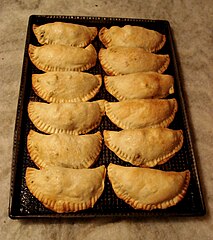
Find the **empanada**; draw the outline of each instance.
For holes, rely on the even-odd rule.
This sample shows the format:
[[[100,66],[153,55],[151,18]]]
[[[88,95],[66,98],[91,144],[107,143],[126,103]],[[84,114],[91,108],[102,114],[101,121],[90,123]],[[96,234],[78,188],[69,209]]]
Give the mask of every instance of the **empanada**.
[[[166,128],[144,128],[142,129],[131,129],[119,131],[104,131],[104,141],[107,147],[115,153],[119,158],[136,166],[145,167],[153,167],[158,164],[162,164],[169,160],[172,157],[181,149],[183,142],[183,135],[182,130],[173,130]]]
[[[120,102],[105,102],[105,106],[106,114],[112,122],[120,128],[125,129],[137,129],[147,127],[167,127],[173,120],[178,107],[176,99],[141,99],[139,100],[128,100]]]
[[[66,102],[72,102],[87,101],[94,97],[98,92],[101,86],[102,82],[101,75],[93,75],[88,73],[82,72],[50,72],[42,74],[32,74],[32,87],[37,95],[48,102],[53,102],[57,103]]]
[[[164,209],[175,205],[183,199],[186,193],[190,180],[190,171],[188,170],[181,172],[176,172],[172,171],[166,172],[159,170],[147,168],[129,167],[125,167],[113,164],[108,165],[108,173],[109,179],[112,184],[113,189],[118,198],[120,198],[135,209],[147,210],[158,209]]]
[[[99,38],[105,46],[106,47],[118,46],[129,47],[140,47],[147,51],[152,52],[154,52],[160,50],[164,45],[166,41],[166,36],[156,31],[147,29],[143,27],[139,26],[134,26],[126,25],[123,27],[113,26],[109,29],[108,29],[104,27],[100,30],[99,34]]]
[[[107,91],[120,101],[131,99],[136,99],[157,98],[163,98],[170,94],[174,93],[174,80],[172,76],[168,75],[161,74],[154,72],[139,72],[125,75],[115,76],[104,76],[104,80]]]
[[[49,134],[56,133],[65,133],[75,135],[84,134],[98,127],[104,114],[104,100],[93,102],[88,102],[66,103],[51,103],[49,104],[41,102],[29,102],[28,109],[29,118],[32,122],[39,130]]]
[[[104,189],[104,183],[106,170],[104,166],[102,166],[92,169],[74,169],[58,167],[51,167],[40,170],[33,168],[27,168],[25,177],[27,186],[31,193],[47,208],[51,210],[59,213],[70,212],[74,212],[85,209],[93,207],[96,202],[101,195]]]
[[[48,135],[41,134],[30,129],[27,140],[27,147],[31,158],[34,162],[39,168],[45,168],[49,166],[55,166],[73,168],[89,168],[98,158],[101,150],[102,144],[102,137],[100,132],[93,134],[80,135],[76,136],[63,133],[54,134]]]
[[[78,47],[84,47],[88,45],[95,38],[97,34],[97,28],[95,27],[87,27],[87,26],[70,23],[59,22],[56,22],[52,23],[48,23],[40,26],[33,24],[33,31],[37,39],[40,44],[57,44],[68,45]]]
[[[45,72],[62,71],[82,71],[87,70],[96,65],[97,54],[95,49],[92,44],[89,45],[85,48],[76,47],[72,47],[64,45],[45,45],[38,47],[30,44],[28,52],[31,60],[34,65],[39,69]]]
[[[162,73],[166,70],[169,64],[170,60],[169,55],[163,55],[150,53],[141,48],[127,47],[129,48],[123,47],[111,47],[106,49],[101,48],[99,52],[99,59],[103,69],[109,75],[120,75],[138,72],[145,72],[152,71]]]

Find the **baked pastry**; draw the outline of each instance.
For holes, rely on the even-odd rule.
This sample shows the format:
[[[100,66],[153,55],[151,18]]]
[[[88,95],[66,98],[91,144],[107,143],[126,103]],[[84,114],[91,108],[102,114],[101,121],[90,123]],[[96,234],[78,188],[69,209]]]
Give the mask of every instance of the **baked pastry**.
[[[173,120],[178,107],[176,99],[143,99],[137,100],[128,100],[120,102],[105,102],[105,106],[106,114],[113,123],[120,128],[125,129],[137,129],[147,127],[168,127]]]
[[[145,128],[141,129],[131,129],[119,131],[112,131],[104,130],[104,141],[107,147],[116,154],[119,158],[136,166],[143,167],[153,167],[159,164],[162,164],[166,162],[178,152],[181,148],[183,144],[183,135],[182,130],[174,130],[166,128]]]
[[[146,210],[159,209],[164,209],[175,205],[183,199],[186,193],[190,180],[190,171],[188,170],[181,172],[168,171],[168,172],[163,171],[154,169],[147,168],[129,167],[125,167],[113,164],[108,165],[108,175],[114,191],[118,198],[123,200],[132,207],[136,209]]]
[[[131,99],[136,99],[157,98],[164,98],[170,94],[174,93],[174,80],[172,76],[168,75],[160,74],[156,72],[139,72],[125,75],[113,76],[104,76],[104,80],[107,91],[120,101]]]
[[[31,193],[47,208],[58,213],[73,212],[90,208],[92,208],[98,199],[101,195],[104,189],[104,183],[106,170],[104,166],[102,166],[92,169],[74,169],[58,167],[51,167],[40,170],[33,168],[27,168],[25,177],[27,186]]]
[[[147,51],[151,52],[155,52],[161,49],[164,45],[166,41],[166,36],[156,31],[147,29],[143,27],[139,26],[124,25],[123,27],[113,26],[109,29],[105,27],[102,28],[99,33],[99,38],[103,44],[107,47],[117,46],[128,47],[140,47]]]
[[[98,127],[104,114],[104,100],[100,100],[95,102],[88,102],[66,103],[51,103],[49,104],[41,102],[34,102],[30,101],[28,105],[28,113],[29,117],[32,122],[36,127],[38,129],[43,132],[50,134],[55,133],[65,133],[75,135],[84,134]]]
[[[96,65],[97,54],[95,49],[92,44],[88,45],[86,48],[74,47],[63,45],[45,45],[38,47],[30,44],[28,52],[31,60],[34,65],[39,69],[45,72],[62,71],[82,71],[87,70]]]
[[[45,168],[51,166],[55,166],[73,168],[88,168],[95,163],[99,156],[101,150],[102,144],[102,137],[100,132],[97,132],[94,134],[78,135],[78,136],[62,133],[47,135],[41,134],[30,129],[27,140],[27,148],[31,158],[34,162],[39,168]]]
[[[58,22],[53,22],[55,23],[50,23],[44,24],[39,26],[35,24],[33,24],[33,31],[37,39],[40,44],[60,44],[73,46],[78,47],[84,47],[88,45],[95,38],[97,34],[97,28],[95,27],[87,27],[87,26],[70,23]]]
[[[169,55],[163,55],[150,53],[141,48],[129,47],[128,48],[124,47],[111,47],[106,49],[102,48],[100,49],[98,57],[103,68],[107,75],[120,75],[138,72],[145,72],[152,71],[162,73],[166,70],[169,64],[170,60]]]
[[[101,86],[102,82],[101,75],[93,75],[88,73],[82,72],[50,72],[42,74],[32,74],[32,87],[37,95],[48,102],[62,103],[65,102],[72,102],[87,101],[94,97],[98,92]]]

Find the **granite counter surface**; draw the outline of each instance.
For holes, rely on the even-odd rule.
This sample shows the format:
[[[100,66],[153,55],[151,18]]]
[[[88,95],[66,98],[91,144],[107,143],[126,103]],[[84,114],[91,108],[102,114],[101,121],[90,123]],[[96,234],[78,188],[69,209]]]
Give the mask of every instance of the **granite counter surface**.
[[[201,1],[197,0],[191,0],[185,1],[181,0],[173,1],[167,0],[163,1],[157,0],[153,1],[121,0],[116,1],[76,0],[71,1],[65,0],[50,1],[30,0],[2,0],[0,4],[0,80],[0,159],[0,184],[1,194],[0,203],[1,207],[0,216],[0,240],[31,239],[47,240],[68,239],[80,240],[85,239],[150,239],[197,239],[208,240],[213,239],[213,162],[212,158],[213,152],[213,129],[212,125],[213,113],[212,101],[213,95],[213,83],[212,79],[213,73],[213,8],[212,1],[208,0]],[[195,147],[207,210],[206,216],[202,217],[150,219],[133,220],[108,218],[104,219],[67,220],[11,220],[8,216],[8,205],[10,182],[13,136],[22,67],[23,56],[28,20],[31,14],[53,14],[87,16],[124,17],[151,19],[164,19],[169,21],[173,30],[178,52],[187,107],[193,132],[193,140]]]

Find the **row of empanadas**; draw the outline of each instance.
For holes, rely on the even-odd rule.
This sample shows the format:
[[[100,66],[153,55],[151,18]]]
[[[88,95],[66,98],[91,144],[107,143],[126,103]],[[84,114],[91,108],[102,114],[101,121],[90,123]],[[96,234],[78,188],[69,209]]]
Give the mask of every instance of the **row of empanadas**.
[[[36,36],[41,44],[57,44],[52,46],[46,46],[38,47],[30,46],[29,53],[31,60],[37,68],[46,72],[54,72],[41,75],[33,75],[32,80],[33,89],[40,97],[49,102],[55,102],[52,104],[30,102],[28,108],[29,116],[37,128],[48,133],[56,133],[51,135],[42,135],[33,131],[29,132],[27,146],[32,159],[39,167],[45,167],[45,170],[39,171],[34,169],[28,168],[26,174],[26,182],[29,189],[47,208],[57,212],[65,212],[82,210],[93,206],[104,190],[105,166],[90,170],[87,169],[75,170],[68,168],[86,168],[92,165],[96,161],[101,149],[102,139],[100,133],[78,136],[72,136],[64,133],[80,134],[86,133],[99,125],[104,111],[104,106],[102,101],[82,104],[53,104],[59,102],[66,102],[87,101],[96,95],[101,85],[101,77],[85,73],[58,73],[61,71],[82,71],[87,70],[95,65],[97,56],[95,48],[91,45],[84,49],[78,47],[84,47],[90,43],[97,34],[97,28],[88,28],[80,25],[61,23],[51,23],[39,27],[34,26],[34,31]],[[47,167],[52,166],[62,166],[67,168],[54,167],[50,168]]]
[[[101,75],[93,75],[88,73],[82,72],[77,72],[72,71],[68,72],[49,72],[41,74],[32,74],[32,87],[37,95],[48,102],[62,103],[65,102],[73,102],[88,101],[96,95],[100,89],[102,82]],[[107,91],[120,101],[131,99],[162,98],[163,98],[170,94],[174,93],[174,81],[173,77],[169,75],[165,75],[154,72],[139,72],[130,74],[117,76],[105,76],[104,79],[105,86]]]
[[[105,27],[102,28],[99,33],[99,38],[103,44],[107,47],[117,46],[132,47],[141,47],[147,51],[154,52],[160,50],[164,45],[166,40],[166,36],[156,31],[144,28],[145,27],[137,26],[126,25],[122,27],[112,26],[109,30]],[[96,36],[98,32],[96,27],[89,27],[82,25],[70,23],[58,22],[44,24],[39,26],[35,24],[33,26],[33,31],[37,39],[40,44],[56,44],[73,46],[78,47],[84,47],[91,43]]]
[[[83,72],[76,72],[70,71],[72,72],[51,72],[40,74],[32,74],[32,87],[37,95],[48,102],[60,103],[67,102],[74,102],[87,101],[94,97],[98,92],[101,86],[102,82],[101,75],[95,75]]]
[[[145,167],[153,167],[158,164],[162,164],[168,161],[172,157],[181,149],[183,142],[183,134],[181,130],[173,130],[165,128],[145,128],[141,129],[133,129],[118,131],[112,131],[104,130],[103,134],[104,136],[104,141],[107,147],[115,153],[119,158],[136,166]],[[39,168],[45,168],[49,166],[58,166],[72,168],[87,168],[94,164],[100,153],[102,145],[102,137],[100,132],[93,134],[82,135],[76,136],[63,133],[59,133],[48,135],[41,134],[31,130],[28,135],[27,146],[30,157]]]
[[[39,47],[31,45],[29,47],[29,55],[32,62],[37,68],[45,72],[60,71],[83,71],[87,70],[96,65],[97,54],[95,49],[91,43],[87,48],[72,47],[64,45],[44,45]],[[109,47],[111,48],[105,49],[102,48],[99,52],[99,59],[102,66],[105,72],[109,75],[119,75],[132,73],[139,72],[145,72],[152,71],[162,73],[166,70],[169,64],[170,60],[169,55],[165,55],[155,54],[147,52],[141,48]]]
[[[101,166],[93,169],[73,169],[58,167],[50,167],[45,169],[39,170],[32,168],[27,168],[25,177],[27,186],[32,194],[47,208],[59,213],[68,212],[74,212],[92,207],[93,207],[96,202],[103,192],[106,170],[104,166]],[[113,164],[108,165],[108,176],[114,191],[117,196],[136,209],[150,210],[159,208],[162,209],[175,205],[182,200],[186,193],[190,179],[190,172],[187,170],[183,172],[165,172],[160,170],[132,167],[124,167]]]
[[[102,100],[91,102],[63,103],[49,103],[51,104],[40,102],[30,102],[28,106],[28,111],[29,117],[33,123],[39,130],[49,134],[56,133],[66,133],[74,135],[84,134],[98,127],[101,121],[102,117],[105,113],[114,124],[123,129],[137,129],[147,127],[167,127],[174,119],[177,108],[177,101],[174,99],[145,99],[141,100],[131,100],[120,102],[109,102]]]

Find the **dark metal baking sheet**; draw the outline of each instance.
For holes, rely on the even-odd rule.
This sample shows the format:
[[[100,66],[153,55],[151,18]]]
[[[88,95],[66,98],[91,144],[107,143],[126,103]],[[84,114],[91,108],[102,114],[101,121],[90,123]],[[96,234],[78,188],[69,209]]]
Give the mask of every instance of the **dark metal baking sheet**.
[[[14,141],[12,165],[11,186],[9,206],[9,216],[12,218],[22,218],[39,217],[56,218],[63,217],[67,218],[74,217],[100,217],[111,216],[134,217],[143,217],[150,216],[154,217],[161,216],[199,216],[204,215],[206,211],[201,189],[190,133],[186,112],[182,88],[181,83],[170,25],[168,21],[121,18],[80,17],[74,16],[48,16],[32,15],[29,20],[23,64],[22,76],[17,111],[17,115],[14,136]],[[169,127],[173,129],[182,129],[184,133],[184,144],[181,150],[171,159],[166,163],[155,168],[167,171],[182,171],[189,168],[191,175],[191,181],[185,198],[175,206],[162,210],[143,211],[134,209],[116,197],[109,182],[108,178],[106,178],[105,189],[102,195],[95,205],[94,208],[73,213],[58,214],[47,209],[31,194],[26,186],[25,179],[25,172],[27,166],[36,167],[30,158],[26,148],[26,139],[30,129],[36,129],[28,118],[27,107],[29,100],[42,101],[33,91],[31,85],[31,77],[33,73],[42,73],[30,61],[28,55],[28,48],[29,44],[39,45],[32,31],[32,24],[37,24],[39,25],[57,21],[67,22],[81,24],[89,26],[97,26],[99,31],[103,27],[109,27],[114,25],[123,26],[127,24],[141,26],[158,31],[166,35],[167,40],[165,46],[157,53],[170,54],[171,61],[169,66],[165,73],[170,74],[175,78],[175,93],[168,97],[177,99],[179,108],[174,120]],[[128,164],[121,160],[104,145],[99,159],[94,167],[104,164],[106,167],[110,162],[126,166]],[[116,130],[120,129],[109,121],[107,117],[103,117],[101,124],[95,131],[105,129]],[[109,101],[116,101],[105,89],[103,84],[99,93],[93,100],[100,99],[105,99]],[[94,74],[100,73],[103,77],[105,74],[101,67],[98,60],[96,66],[88,71]],[[97,36],[93,43],[97,51],[103,46]]]

